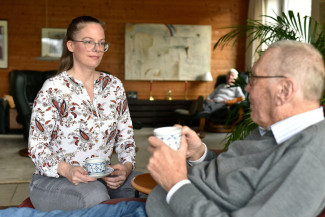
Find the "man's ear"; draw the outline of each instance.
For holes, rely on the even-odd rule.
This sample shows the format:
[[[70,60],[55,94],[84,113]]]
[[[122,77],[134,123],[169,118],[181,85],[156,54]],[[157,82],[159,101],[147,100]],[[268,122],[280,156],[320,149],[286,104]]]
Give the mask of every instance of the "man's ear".
[[[282,105],[292,100],[293,97],[296,91],[296,89],[294,81],[290,79],[287,78],[283,80],[279,85],[278,91],[276,97],[276,104],[278,105]]]
[[[73,52],[73,45],[72,40],[71,42],[70,40],[66,42],[67,49],[71,52]]]

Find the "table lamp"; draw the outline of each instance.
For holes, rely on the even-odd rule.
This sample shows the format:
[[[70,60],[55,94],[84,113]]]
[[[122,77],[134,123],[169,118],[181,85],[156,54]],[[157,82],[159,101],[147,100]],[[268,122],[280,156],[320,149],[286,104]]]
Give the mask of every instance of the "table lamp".
[[[213,76],[212,78],[211,72],[206,72],[203,77],[202,80],[205,81],[213,81]],[[206,84],[206,95],[208,96],[209,95],[208,90],[208,84]]]
[[[213,78],[211,72],[206,72],[203,77],[202,80],[205,81],[213,81]]]

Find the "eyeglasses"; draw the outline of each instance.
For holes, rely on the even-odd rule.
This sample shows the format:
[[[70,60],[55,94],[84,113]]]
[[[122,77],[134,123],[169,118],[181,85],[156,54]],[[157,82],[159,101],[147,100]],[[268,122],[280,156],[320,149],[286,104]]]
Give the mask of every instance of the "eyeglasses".
[[[288,77],[279,75],[269,76],[259,76],[251,74],[249,75],[248,76],[248,80],[249,78],[248,82],[250,86],[253,86],[255,82],[256,79],[260,79],[271,78],[286,78]]]
[[[73,40],[71,41],[78,42],[82,42],[87,50],[87,51],[91,52],[92,50],[93,52],[97,44],[98,51],[99,50],[101,52],[106,52],[108,49],[110,45],[110,43],[108,42],[99,42],[97,43],[93,41],[89,40],[77,41],[79,40]]]

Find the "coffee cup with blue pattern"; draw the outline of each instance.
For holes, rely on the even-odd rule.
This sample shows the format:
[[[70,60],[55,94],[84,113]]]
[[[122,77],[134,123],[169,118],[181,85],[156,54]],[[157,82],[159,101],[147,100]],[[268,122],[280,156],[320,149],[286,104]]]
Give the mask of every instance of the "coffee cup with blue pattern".
[[[153,134],[154,132],[154,136],[160,139],[169,146],[175,150],[178,150],[180,145],[181,139],[181,128],[177,127],[173,127],[171,126],[169,127],[163,127],[154,129]]]
[[[100,157],[93,157],[95,158],[90,158],[86,160],[85,165],[88,172],[88,175],[100,175],[105,173],[106,171],[106,162],[104,158]]]

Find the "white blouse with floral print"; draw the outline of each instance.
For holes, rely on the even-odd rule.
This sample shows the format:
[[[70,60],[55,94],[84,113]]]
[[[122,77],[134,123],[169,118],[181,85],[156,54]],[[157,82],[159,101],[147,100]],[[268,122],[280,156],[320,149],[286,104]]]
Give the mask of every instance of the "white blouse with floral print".
[[[135,166],[135,146],[133,129],[124,88],[120,80],[113,76],[101,72],[99,77],[94,83],[94,96],[92,102],[89,96],[84,85],[79,81],[75,79],[65,71],[46,81],[34,101],[33,110],[31,119],[29,139],[29,154],[35,165],[35,174],[45,175],[51,177],[58,177],[57,168],[59,162],[64,161],[73,165],[84,166],[85,160],[89,158],[98,156],[103,157],[107,160],[107,164],[110,164],[110,159],[114,148],[118,155],[118,159],[121,163],[130,162]]]

